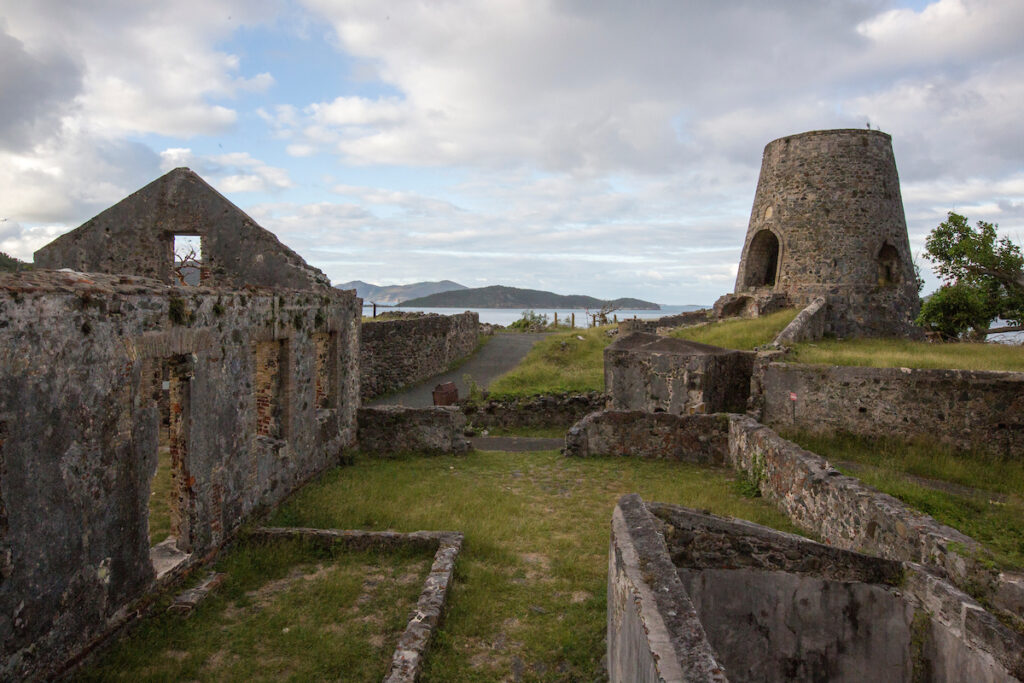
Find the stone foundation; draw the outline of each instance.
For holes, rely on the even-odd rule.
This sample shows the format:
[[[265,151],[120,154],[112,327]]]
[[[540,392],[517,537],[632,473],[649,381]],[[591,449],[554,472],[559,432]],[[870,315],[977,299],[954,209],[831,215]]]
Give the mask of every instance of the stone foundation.
[[[360,408],[358,415],[358,446],[363,452],[378,455],[413,453],[420,454],[463,453],[469,449],[469,443],[463,435],[466,423],[464,415],[455,407],[410,408],[399,406],[382,406],[370,408]]]
[[[608,651],[610,681],[782,681],[801,680],[868,681],[1014,681],[1024,676],[1024,637],[1003,624],[929,568],[841,550],[746,522],[716,517],[677,506],[649,503],[634,495],[623,497],[614,511],[608,583]]]
[[[605,456],[609,455],[671,460],[705,464],[724,465],[728,460],[728,416],[723,414],[678,416],[667,413],[648,413],[640,411],[601,411],[589,415],[574,425],[566,435],[564,455],[574,457]]]
[[[607,395],[597,392],[589,392],[582,394],[544,395],[509,399],[488,399],[478,404],[466,401],[461,403],[461,408],[470,424],[476,428],[517,428],[526,427],[533,428],[568,427],[590,413],[603,409],[607,401]]]

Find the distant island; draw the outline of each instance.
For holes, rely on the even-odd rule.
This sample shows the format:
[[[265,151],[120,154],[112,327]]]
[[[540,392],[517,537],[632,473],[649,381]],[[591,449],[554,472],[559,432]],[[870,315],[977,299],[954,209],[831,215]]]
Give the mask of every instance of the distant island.
[[[436,282],[421,282],[405,285],[376,285],[357,280],[335,285],[339,289],[346,290],[355,289],[357,296],[361,298],[367,303],[373,303],[389,305],[396,305],[407,299],[426,296],[442,292],[467,289],[464,285],[448,280]]]
[[[606,301],[583,295],[561,295],[545,291],[496,285],[479,288],[467,288],[437,293],[403,301],[400,305],[404,307],[449,308],[548,309],[585,309],[596,310],[609,303],[616,309],[649,310],[661,310],[658,304],[633,298],[622,298]]]

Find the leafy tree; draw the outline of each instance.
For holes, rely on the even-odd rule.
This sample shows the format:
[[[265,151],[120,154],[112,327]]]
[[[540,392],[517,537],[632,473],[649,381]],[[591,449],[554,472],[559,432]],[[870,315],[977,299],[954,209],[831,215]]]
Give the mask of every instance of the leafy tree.
[[[926,241],[926,256],[933,264],[944,285],[924,303],[917,322],[935,330],[947,338],[969,337],[982,339],[995,332],[1024,331],[1024,258],[1019,247],[1006,238],[997,236],[996,225],[978,220],[976,229],[970,226],[966,217],[950,211],[946,220],[934,229]],[[990,328],[991,321],[999,317],[1012,324],[1006,327]]]

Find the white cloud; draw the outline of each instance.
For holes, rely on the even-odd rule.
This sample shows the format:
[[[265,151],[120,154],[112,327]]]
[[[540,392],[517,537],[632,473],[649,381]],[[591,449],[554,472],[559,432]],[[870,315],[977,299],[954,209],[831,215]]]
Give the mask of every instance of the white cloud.
[[[189,167],[221,191],[226,193],[245,192],[265,192],[283,190],[294,186],[286,169],[270,166],[252,157],[247,153],[233,153],[204,156],[194,154],[190,148],[168,148],[161,152],[161,170],[165,172],[181,166]]]

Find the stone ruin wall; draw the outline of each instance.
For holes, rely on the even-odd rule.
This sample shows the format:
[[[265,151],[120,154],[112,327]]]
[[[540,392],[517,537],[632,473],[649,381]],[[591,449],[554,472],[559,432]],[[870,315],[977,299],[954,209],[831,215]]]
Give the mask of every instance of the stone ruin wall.
[[[479,334],[479,317],[477,313],[466,312],[448,316],[430,314],[417,317],[368,321],[362,327],[362,339],[360,347],[361,394],[363,401],[390,393],[446,371],[452,364],[473,352],[477,346]]]
[[[201,285],[237,288],[250,285],[296,289],[327,288],[330,281],[320,270],[312,266],[189,169],[179,168],[171,171],[91,219],[78,228],[56,239],[36,252],[33,260],[37,268],[53,269],[68,268],[82,272],[137,275],[154,278],[164,283],[178,284],[172,275],[174,235],[193,235],[201,237],[202,251]]]
[[[607,660],[610,681],[781,681],[802,680],[969,681],[1008,682],[1024,678],[1024,637],[999,622],[976,601],[949,584],[940,573],[922,565],[880,558],[842,550],[744,521],[718,517],[674,505],[646,503],[635,494],[622,497],[613,513],[608,578]]]
[[[229,291],[198,287],[177,288],[139,277],[37,271],[0,277],[0,521],[0,639],[4,643],[0,679],[45,674],[103,633],[155,582],[148,533],[148,506],[162,420],[168,420],[177,513],[171,515],[180,550],[199,558],[224,542],[247,517],[274,504],[318,472],[338,462],[340,451],[355,444],[358,397],[359,300],[349,293],[254,289]],[[161,377],[168,382],[167,398],[160,397]]]
[[[766,146],[733,297],[763,295],[770,292],[785,294],[790,305],[805,306],[817,297],[824,297],[832,309],[832,324],[827,331],[841,336],[907,334],[919,307],[916,280],[905,221],[898,177],[889,134],[867,130],[824,130],[779,138]]]
[[[959,449],[986,451],[998,456],[1024,458],[1024,373],[924,369],[847,367],[774,362],[762,367],[753,385],[758,391],[753,403],[763,407],[762,422],[776,428],[797,429],[815,433],[845,432],[867,437],[918,438],[934,439]]]
[[[875,554],[892,560],[916,562],[942,568],[959,588],[973,590],[996,607],[1024,619],[1024,574],[997,571],[983,547],[975,540],[850,477],[841,475],[822,457],[805,450],[745,415],[672,415],[667,413],[638,415],[634,412],[607,410],[588,416],[568,431],[564,453],[571,457],[611,456],[653,458],[707,465],[730,465],[784,512],[795,524],[835,547]]]

